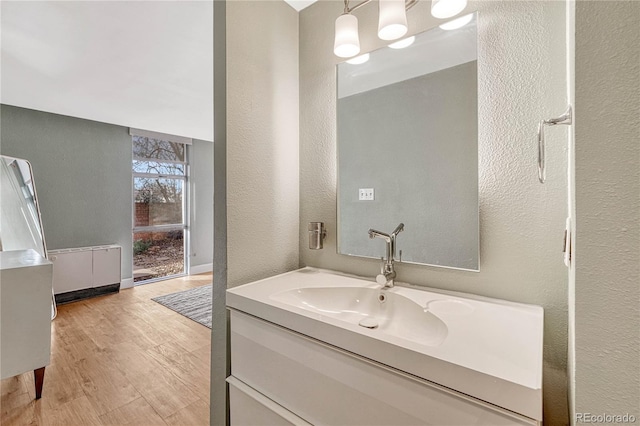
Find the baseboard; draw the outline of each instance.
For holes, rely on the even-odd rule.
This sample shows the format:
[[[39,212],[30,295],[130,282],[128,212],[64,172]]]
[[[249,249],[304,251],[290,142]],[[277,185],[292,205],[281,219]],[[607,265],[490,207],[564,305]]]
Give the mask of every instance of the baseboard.
[[[134,279],[132,278],[128,278],[126,279],[121,279],[121,283],[120,288],[121,289],[131,288],[134,287]]]
[[[206,264],[195,266],[190,267],[190,275],[194,275],[211,272],[213,271],[213,263],[209,263],[207,264]]]
[[[120,283],[91,288],[82,289],[63,293],[55,294],[55,301],[57,305],[61,305],[86,299],[119,292],[120,287]]]

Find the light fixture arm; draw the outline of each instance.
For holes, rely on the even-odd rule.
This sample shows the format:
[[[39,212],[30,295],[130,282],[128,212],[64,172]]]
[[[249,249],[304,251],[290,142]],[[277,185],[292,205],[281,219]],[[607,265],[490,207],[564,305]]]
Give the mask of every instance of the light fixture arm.
[[[409,10],[418,3],[419,0],[405,0],[405,10]]]
[[[344,0],[345,6],[344,13],[350,13],[354,11],[371,2],[373,1],[371,0],[364,0],[361,2],[352,7],[348,7],[349,0]],[[407,11],[417,4],[419,0],[405,0],[405,10],[408,10]]]
[[[366,4],[370,3],[373,0],[365,0],[361,2],[350,8],[348,7],[349,0],[345,0],[345,13],[350,13],[358,9]]]

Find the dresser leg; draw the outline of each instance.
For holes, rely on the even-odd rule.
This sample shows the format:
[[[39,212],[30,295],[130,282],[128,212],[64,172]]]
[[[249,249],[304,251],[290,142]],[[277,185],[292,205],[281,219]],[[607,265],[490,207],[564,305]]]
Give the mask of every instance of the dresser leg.
[[[40,399],[42,394],[43,385],[44,381],[45,367],[43,367],[34,370],[35,385],[36,399]]]

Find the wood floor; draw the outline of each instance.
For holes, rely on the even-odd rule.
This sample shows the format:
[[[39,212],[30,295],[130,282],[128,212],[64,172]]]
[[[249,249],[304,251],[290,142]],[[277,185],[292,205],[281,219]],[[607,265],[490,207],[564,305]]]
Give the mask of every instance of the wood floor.
[[[150,300],[153,297],[211,283],[211,274],[203,274],[134,287],[115,294],[60,306],[57,317],[52,323],[52,352],[51,363],[46,369],[42,399],[36,401],[32,372],[1,381],[0,422],[1,426],[18,425],[150,425],[209,425],[210,345],[210,330]]]

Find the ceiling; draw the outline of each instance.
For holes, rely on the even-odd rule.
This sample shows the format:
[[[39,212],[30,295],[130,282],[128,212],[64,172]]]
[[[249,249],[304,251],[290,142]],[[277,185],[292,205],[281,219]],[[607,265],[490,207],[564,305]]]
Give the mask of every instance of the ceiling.
[[[318,0],[285,0],[286,4],[287,3],[299,12],[300,11],[309,6],[317,1]]]
[[[0,57],[0,103],[115,124],[211,141],[213,137],[213,2],[208,1],[0,1],[1,44]]]

